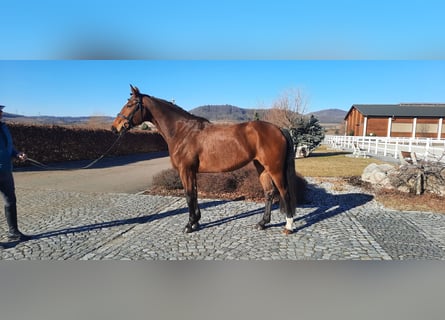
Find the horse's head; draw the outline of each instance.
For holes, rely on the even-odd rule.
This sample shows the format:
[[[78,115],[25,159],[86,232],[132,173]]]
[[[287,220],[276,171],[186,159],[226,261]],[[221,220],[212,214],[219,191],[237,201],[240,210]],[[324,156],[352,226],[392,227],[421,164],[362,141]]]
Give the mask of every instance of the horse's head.
[[[144,111],[143,98],[138,88],[130,85],[131,89],[131,96],[127,103],[123,107],[121,111],[119,112],[112,125],[112,131],[115,133],[120,134],[140,124],[144,121],[144,114],[146,114],[146,111]]]

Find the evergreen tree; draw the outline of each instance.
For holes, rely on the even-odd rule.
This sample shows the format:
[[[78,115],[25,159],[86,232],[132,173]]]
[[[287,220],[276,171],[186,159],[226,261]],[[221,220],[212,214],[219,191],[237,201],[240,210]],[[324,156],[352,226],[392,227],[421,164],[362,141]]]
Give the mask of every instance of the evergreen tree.
[[[313,150],[320,145],[324,138],[324,129],[320,124],[318,119],[313,115],[311,115],[310,118],[306,117],[300,117],[295,127],[289,129],[295,146],[296,147],[306,145],[309,151]]]

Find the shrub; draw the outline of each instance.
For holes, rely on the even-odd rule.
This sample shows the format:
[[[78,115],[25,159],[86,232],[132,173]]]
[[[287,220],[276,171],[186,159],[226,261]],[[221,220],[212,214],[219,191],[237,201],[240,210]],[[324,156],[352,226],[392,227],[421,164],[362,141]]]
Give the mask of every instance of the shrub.
[[[198,190],[205,190],[209,192],[217,194],[220,193],[235,193],[237,197],[244,196],[250,198],[263,197],[263,191],[259,181],[257,172],[253,165],[249,165],[231,172],[208,174],[198,174]]]
[[[175,169],[168,169],[162,171],[154,176],[152,182],[154,186],[160,187],[164,188],[168,190],[172,190],[183,189],[183,186],[181,181],[179,175]]]
[[[8,123],[14,142],[16,149],[24,152],[31,158],[44,163],[78,160],[90,160],[95,159],[102,155],[116,141],[117,137],[111,130],[86,128],[80,127],[27,125],[21,124]],[[110,152],[109,156],[116,156],[163,151],[167,151],[167,145],[160,134],[146,131],[133,130],[125,134],[119,142]],[[22,164],[17,162],[16,165],[21,166],[29,164]]]
[[[198,192],[204,193],[208,196],[218,198],[229,198],[258,200],[261,201],[264,199],[264,192],[258,178],[257,172],[254,166],[251,164],[242,168],[232,172],[220,173],[214,173],[198,174],[197,180],[198,188]],[[173,169],[167,169],[154,176],[153,181],[153,188],[159,192],[165,193],[161,190],[168,191],[183,189],[178,173]],[[297,194],[297,203],[301,205],[304,201],[304,197],[306,185],[306,181],[302,176],[297,174],[297,184],[299,190],[304,190]],[[275,200],[279,200],[278,195]]]

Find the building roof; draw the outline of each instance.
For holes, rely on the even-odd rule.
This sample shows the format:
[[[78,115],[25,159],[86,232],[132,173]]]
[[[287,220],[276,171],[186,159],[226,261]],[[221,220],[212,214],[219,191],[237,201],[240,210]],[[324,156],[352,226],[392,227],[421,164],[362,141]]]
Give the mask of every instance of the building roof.
[[[402,103],[400,104],[370,105],[360,104],[354,104],[346,115],[345,119],[347,118],[352,109],[356,109],[365,116],[385,117],[389,117],[393,116],[398,117],[431,117],[436,118],[445,117],[445,104],[412,104]]]

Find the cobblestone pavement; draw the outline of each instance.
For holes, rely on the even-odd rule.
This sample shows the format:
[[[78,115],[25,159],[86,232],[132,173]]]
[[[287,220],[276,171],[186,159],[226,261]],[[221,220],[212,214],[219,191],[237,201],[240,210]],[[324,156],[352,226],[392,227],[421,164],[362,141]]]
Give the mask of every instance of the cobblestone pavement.
[[[419,212],[402,212],[387,210],[374,201],[371,196],[354,187],[347,185],[339,186],[330,181],[318,181],[309,178],[310,188],[307,204],[298,208],[295,220],[295,232],[287,236],[283,234],[284,216],[274,209],[271,226],[262,232],[252,228],[260,218],[264,208],[263,204],[242,201],[200,200],[202,210],[201,231],[190,234],[181,233],[189,217],[184,198],[112,193],[85,193],[64,191],[17,188],[19,219],[19,225],[22,231],[32,236],[31,240],[24,242],[8,242],[3,235],[0,239],[0,260],[99,260],[103,259],[124,260],[351,260],[372,260],[445,259],[445,215]],[[0,234],[6,235],[6,224],[3,216],[0,225]]]

